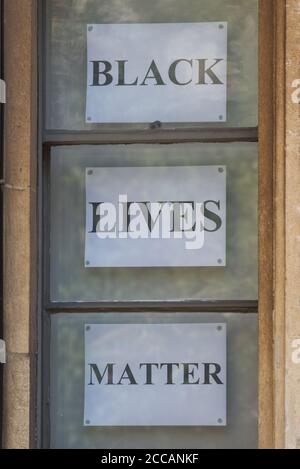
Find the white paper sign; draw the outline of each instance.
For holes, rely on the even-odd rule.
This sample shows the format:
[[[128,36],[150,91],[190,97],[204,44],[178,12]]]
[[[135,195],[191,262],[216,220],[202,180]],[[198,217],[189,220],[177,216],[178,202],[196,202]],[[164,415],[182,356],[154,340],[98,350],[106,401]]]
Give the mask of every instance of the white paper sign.
[[[111,24],[92,24],[87,26],[87,89],[86,122],[91,123],[130,123],[159,121],[164,122],[226,122],[227,63],[227,22],[208,22],[201,23]]]
[[[85,393],[84,426],[226,426],[226,324],[93,324],[85,326]]]
[[[86,168],[86,227],[85,264],[86,268],[102,267],[205,266],[224,267],[226,263],[226,166],[183,166],[179,167],[116,167]]]

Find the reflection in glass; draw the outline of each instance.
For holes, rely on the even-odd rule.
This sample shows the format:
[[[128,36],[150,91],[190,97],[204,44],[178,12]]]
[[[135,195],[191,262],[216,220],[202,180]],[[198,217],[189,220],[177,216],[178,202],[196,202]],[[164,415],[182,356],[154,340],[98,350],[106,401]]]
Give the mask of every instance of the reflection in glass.
[[[106,129],[111,125],[93,125],[85,123],[87,50],[86,41],[86,32],[87,24],[115,23],[153,23],[228,22],[228,119],[226,124],[214,124],[215,126],[244,127],[257,126],[258,78],[258,0],[190,0],[154,1],[142,0],[46,0],[47,9],[46,52],[46,68],[45,72],[46,88],[46,128],[51,129],[79,130]],[[146,128],[150,125],[141,124],[134,127]]]
[[[176,314],[164,313],[160,314],[122,313],[107,314],[103,314],[57,315],[51,317],[51,359],[50,382],[50,412],[51,448],[153,448],[236,448],[257,448],[258,421],[257,416],[257,314],[210,314],[188,313]],[[83,427],[84,378],[84,324],[135,323],[178,323],[180,329],[180,323],[215,323],[227,322],[228,345],[227,364],[227,395],[227,409],[228,417],[227,426],[222,428],[214,427],[129,427]]]
[[[184,299],[241,300],[257,300],[257,143],[231,143],[227,144],[132,145],[55,147],[51,151],[51,217],[50,221],[51,233],[50,255],[51,263],[51,301],[143,300],[180,300]],[[227,267],[153,268],[85,268],[84,263],[85,231],[85,175],[87,167],[174,166],[202,166],[205,165],[218,165],[227,167]]]

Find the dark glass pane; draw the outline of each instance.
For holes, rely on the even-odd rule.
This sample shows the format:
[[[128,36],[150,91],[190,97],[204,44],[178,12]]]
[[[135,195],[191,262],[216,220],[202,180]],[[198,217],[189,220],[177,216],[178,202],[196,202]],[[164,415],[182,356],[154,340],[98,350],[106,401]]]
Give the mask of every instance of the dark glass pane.
[[[172,314],[166,313],[153,315],[149,314],[116,313],[116,314],[74,314],[52,316],[51,323],[50,423],[52,448],[153,448],[207,448],[257,448],[258,430],[257,401],[257,314]],[[84,324],[115,323],[175,323],[180,327],[180,323],[206,323],[227,322],[228,346],[227,406],[228,420],[227,426],[222,428],[214,427],[127,427],[123,428],[111,427],[83,427],[84,381]]]
[[[92,125],[85,122],[87,50],[86,39],[87,24],[116,23],[167,23],[212,22],[217,21],[228,22],[228,117],[226,123],[209,124],[218,127],[257,127],[258,98],[258,0],[189,0],[159,1],[135,0],[47,0],[46,67],[45,74],[46,88],[46,129],[87,130],[121,128],[117,125]],[[130,125],[123,124],[123,128],[147,128],[148,124]],[[170,127],[180,127],[177,123]]]
[[[257,300],[257,143],[203,144],[192,143],[175,145],[141,145],[87,146],[56,147],[52,149],[51,166],[51,217],[50,221],[51,233],[51,301],[144,300],[172,300],[195,299],[230,300]],[[175,166],[200,166],[203,165],[218,165],[227,167],[227,262],[226,267],[136,268],[86,268],[84,262],[85,232],[85,177],[86,167]]]

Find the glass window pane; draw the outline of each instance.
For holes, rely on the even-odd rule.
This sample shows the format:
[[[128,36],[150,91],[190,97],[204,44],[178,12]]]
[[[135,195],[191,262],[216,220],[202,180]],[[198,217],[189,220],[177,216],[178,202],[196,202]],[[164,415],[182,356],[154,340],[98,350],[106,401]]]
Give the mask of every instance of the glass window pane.
[[[87,24],[116,23],[155,23],[210,22],[217,21],[228,22],[228,115],[227,122],[213,124],[214,126],[243,127],[257,126],[258,100],[258,0],[189,0],[175,0],[171,2],[155,0],[151,1],[145,0],[47,0],[46,61],[45,77],[46,85],[46,129],[91,130],[110,127],[110,124],[100,125],[85,124],[86,83],[86,30]],[[144,128],[146,124],[141,124],[134,127]]]
[[[174,315],[170,313],[154,314],[113,313],[115,314],[59,314],[51,317],[51,357],[50,380],[50,408],[51,448],[153,448],[206,448],[257,448],[258,419],[257,414],[257,314],[212,314],[186,313]],[[84,380],[84,324],[111,323],[175,323],[182,323],[206,323],[223,322],[227,323],[228,345],[227,379],[228,387],[227,407],[228,423],[226,427],[163,427],[159,428],[133,427],[120,428],[114,427],[83,427]]]
[[[203,144],[194,144],[152,145],[76,146],[51,148],[51,210],[50,225],[51,301],[105,301],[206,299],[219,300],[257,300],[257,143]],[[225,165],[227,169],[227,262],[226,267],[187,267],[115,268],[86,268],[84,264],[85,230],[85,175],[87,167],[183,166],[204,166],[206,165]]]

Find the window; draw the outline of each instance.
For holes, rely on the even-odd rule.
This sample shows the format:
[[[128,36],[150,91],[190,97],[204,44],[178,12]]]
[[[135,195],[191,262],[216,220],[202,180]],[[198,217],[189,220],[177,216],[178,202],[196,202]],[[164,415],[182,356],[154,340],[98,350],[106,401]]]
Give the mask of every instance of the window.
[[[45,60],[42,84],[44,98],[43,129],[44,212],[45,218],[44,334],[45,342],[44,373],[45,403],[50,400],[50,408],[44,405],[44,445],[54,447],[136,447],[237,448],[256,447],[258,430],[257,409],[258,390],[257,384],[258,231],[258,1],[214,0],[209,3],[203,0],[165,2],[85,0],[46,0],[43,5],[44,31],[43,43]],[[178,324],[200,324],[227,323],[227,426],[111,427],[84,427],[84,327],[88,324]],[[184,24],[187,28],[194,23],[227,23],[227,55],[226,94],[227,117],[216,122],[125,122],[89,123],[86,115],[87,85],[88,25],[141,25],[169,25]],[[226,209],[225,245],[222,258],[216,253],[215,259],[192,265],[152,265],[147,260],[150,252],[141,251],[137,266],[118,266],[119,254],[111,246],[108,257],[116,259],[111,266],[88,266],[86,256],[87,170],[92,167],[107,175],[118,174],[112,170],[130,169],[145,174],[151,168],[154,174],[170,173],[174,168],[192,180],[192,173],[203,168],[226,168],[226,196],[223,201]],[[207,239],[213,239],[216,218],[205,219]],[[166,177],[163,186],[165,192],[171,191],[180,182]],[[206,210],[219,210],[218,200],[206,205]],[[111,186],[123,180],[109,179]],[[145,185],[146,176],[137,186]]]

